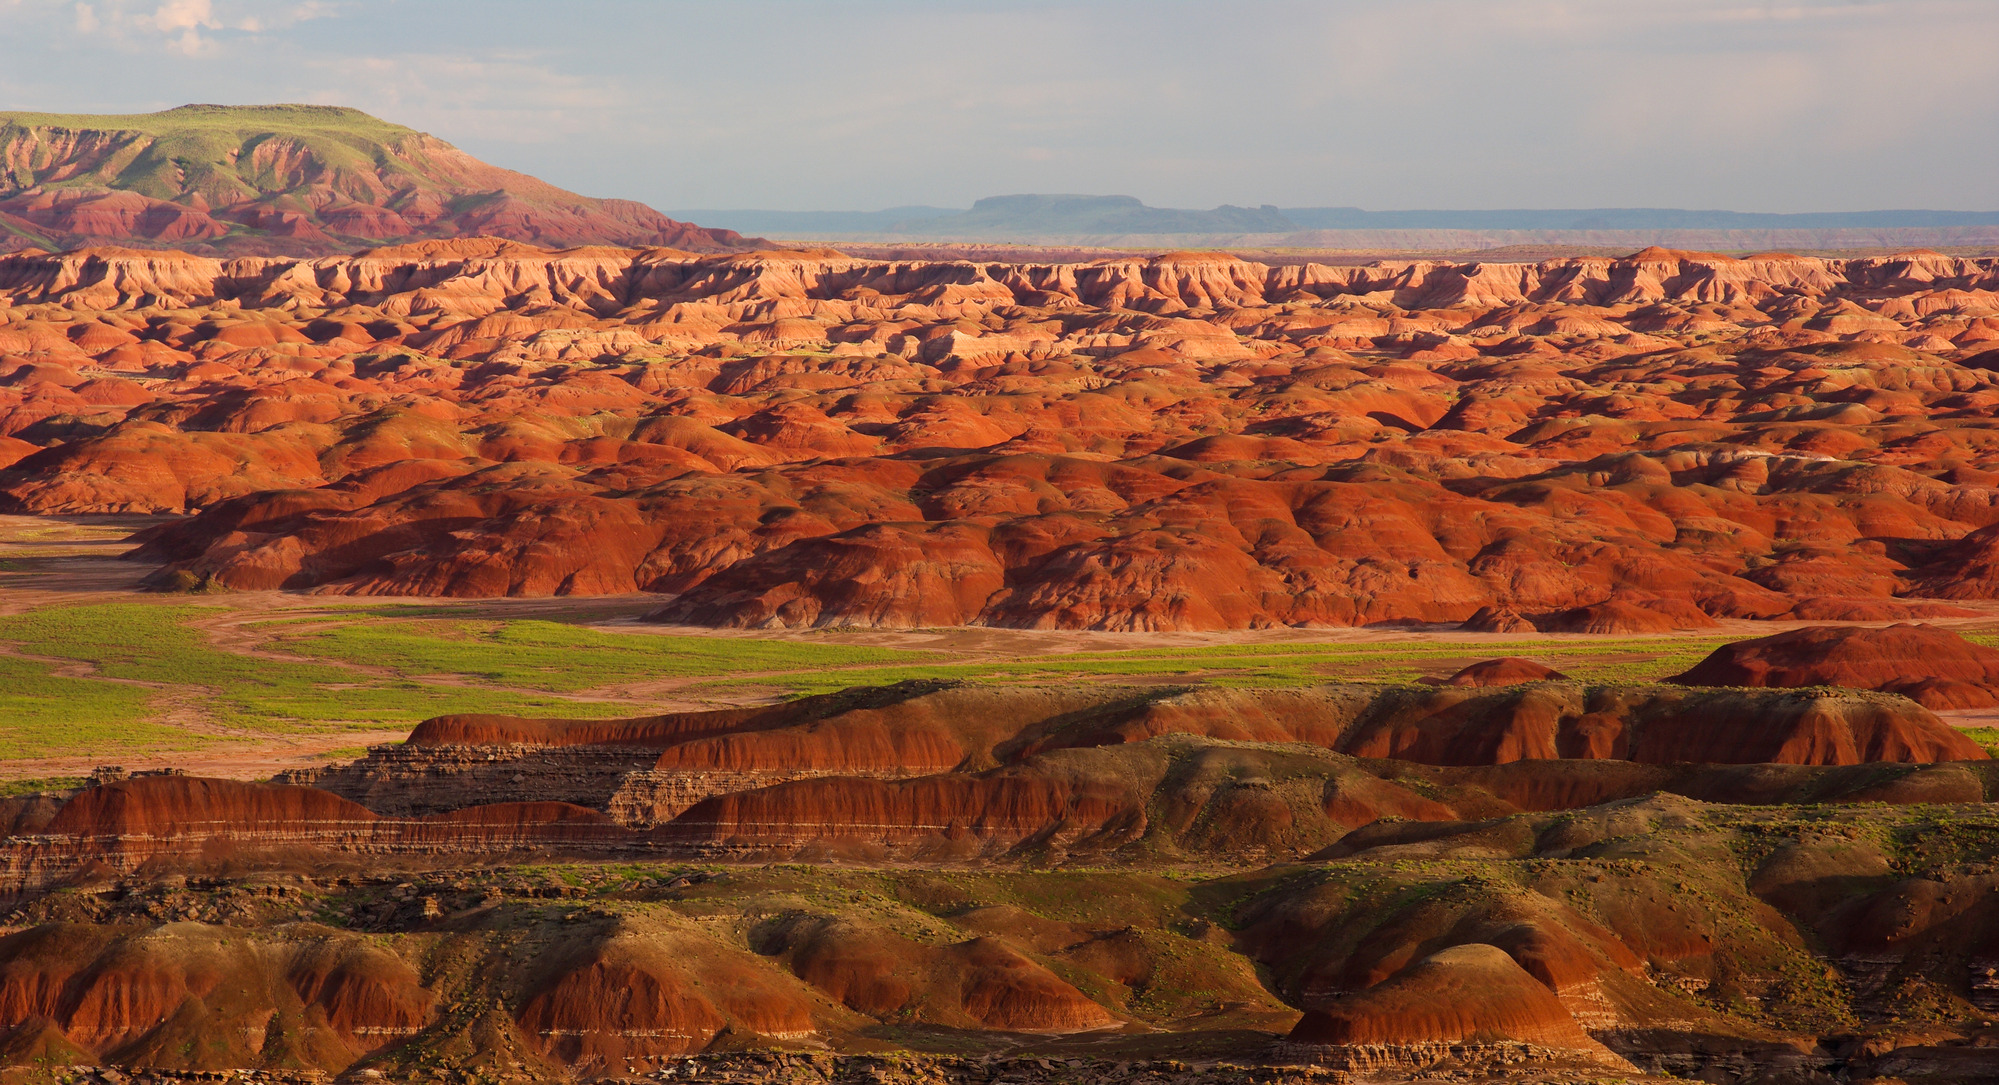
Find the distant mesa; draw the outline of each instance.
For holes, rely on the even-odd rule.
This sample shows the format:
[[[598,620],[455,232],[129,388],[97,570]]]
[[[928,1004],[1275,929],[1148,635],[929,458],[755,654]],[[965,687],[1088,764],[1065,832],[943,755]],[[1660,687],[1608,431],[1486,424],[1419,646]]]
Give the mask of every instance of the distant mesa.
[[[916,205],[873,211],[779,211],[740,209],[699,209],[674,212],[684,217],[775,237],[845,241],[881,240],[1156,245],[1178,236],[1185,245],[1264,245],[1339,248],[1483,248],[1498,244],[1558,243],[1633,248],[1654,242],[1737,251],[1790,246],[1817,248],[1999,243],[1999,212],[1896,210],[1790,214],[1656,208],[1445,210],[1367,210],[1355,207],[1220,206],[1207,210],[1153,207],[1130,195],[1017,194],[981,198],[970,209]]]
[[[721,252],[752,250],[768,243],[675,220],[635,201],[583,197],[530,176],[487,164],[432,136],[346,108],[308,105],[241,106],[189,105],[149,115],[0,114],[0,250],[61,250],[96,244],[179,249],[215,255],[331,255],[387,243],[485,235],[554,248],[601,245]]]
[[[1225,205],[1206,211],[1150,207],[1130,195],[1021,194],[981,198],[969,210],[910,205],[873,212],[721,210],[688,213],[759,224],[758,231],[776,236],[864,235],[1013,240],[1047,237],[1072,238],[1105,235],[1236,233],[1288,233],[1300,228],[1274,207],[1247,208]]]

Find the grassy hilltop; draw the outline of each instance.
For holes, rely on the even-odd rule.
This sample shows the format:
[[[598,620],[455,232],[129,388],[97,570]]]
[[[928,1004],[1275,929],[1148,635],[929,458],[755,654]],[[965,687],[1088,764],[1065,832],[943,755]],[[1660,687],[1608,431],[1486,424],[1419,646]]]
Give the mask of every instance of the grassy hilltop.
[[[308,156],[335,174],[389,170],[421,133],[346,107],[302,105],[240,106],[190,105],[151,114],[99,115],[20,112],[0,114],[0,147],[31,139],[55,152],[64,144],[87,141],[98,145],[89,157],[51,153],[19,159],[10,156],[2,167],[5,187],[110,187],[173,202],[197,193],[211,205],[227,204],[292,187],[296,180],[283,175],[283,167]],[[283,144],[285,153],[258,155],[257,148]],[[421,185],[422,177],[410,173],[408,182]]]
[[[484,235],[555,247],[582,245],[667,246],[700,251],[731,251],[748,246],[736,234],[682,224],[636,202],[581,196],[530,176],[485,163],[437,137],[342,106],[281,104],[252,106],[188,105],[150,114],[98,115],[0,111],[0,248],[73,248],[96,244],[179,248],[207,254],[331,255],[381,243]]]

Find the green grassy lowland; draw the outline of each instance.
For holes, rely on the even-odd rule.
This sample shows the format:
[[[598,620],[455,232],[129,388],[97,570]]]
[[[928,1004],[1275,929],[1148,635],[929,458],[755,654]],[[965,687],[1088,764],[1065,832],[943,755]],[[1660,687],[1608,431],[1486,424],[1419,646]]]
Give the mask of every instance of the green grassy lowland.
[[[932,654],[855,646],[811,644],[782,640],[619,633],[546,621],[378,620],[340,623],[324,628],[289,623],[274,639],[273,647],[301,655],[388,667],[406,676],[451,675],[507,686],[567,693],[643,680],[780,672],[811,672],[825,669],[924,661]]]
[[[406,677],[447,676],[517,688],[572,692],[643,680],[709,678],[708,686],[751,684],[781,692],[806,694],[914,679],[1061,681],[1076,678],[1113,679],[1183,678],[1233,686],[1304,685],[1332,680],[1409,681],[1427,674],[1448,674],[1465,662],[1504,655],[1531,655],[1582,681],[1648,682],[1688,669],[1724,641],[1717,639],[1647,638],[1587,641],[1552,638],[1507,642],[1268,643],[1061,653],[984,661],[957,661],[942,653],[802,641],[619,632],[538,620],[513,621],[454,619],[449,608],[412,606],[376,609],[364,621],[349,613],[258,623],[272,634],[271,647],[302,656],[387,667]]]
[[[31,659],[0,655],[0,758],[8,759],[140,749],[187,748],[209,739],[160,721],[171,705],[189,706],[208,723],[232,730],[274,733],[353,729],[403,724],[450,712],[490,712],[559,716],[613,716],[634,714],[633,705],[560,699],[485,688],[378,679],[335,664],[267,659],[218,649],[187,622],[213,610],[185,605],[100,604],[37,610],[0,619],[0,643]],[[50,659],[85,665],[84,675],[62,676]]]
[[[0,781],[0,797],[9,797],[47,792],[58,792],[72,790],[83,786],[86,782],[85,777],[40,777],[38,778],[24,778]]]
[[[192,737],[176,729],[150,722],[152,694],[144,687],[54,674],[51,664],[0,655],[0,760],[112,751],[127,745],[165,749],[192,744]]]
[[[99,604],[42,609],[0,618],[0,645],[17,654],[0,657],[0,760],[192,747],[233,733],[272,735],[404,726],[433,715],[462,712],[601,718],[645,714],[666,695],[642,689],[644,683],[667,682],[697,696],[750,689],[774,695],[801,695],[913,679],[1061,681],[1163,679],[1231,686],[1288,686],[1336,680],[1407,681],[1499,655],[1528,655],[1586,682],[1652,681],[1688,668],[1722,642],[1718,639],[1650,638],[1607,640],[1544,638],[1518,641],[1240,644],[1080,652],[968,660],[945,653],[844,644],[838,636],[780,639],[640,633],[546,621],[462,617],[462,607],[402,606],[283,615],[241,627],[264,638],[254,652],[219,648],[198,625],[224,611],[205,602]],[[1998,733],[1978,741],[1999,744]]]

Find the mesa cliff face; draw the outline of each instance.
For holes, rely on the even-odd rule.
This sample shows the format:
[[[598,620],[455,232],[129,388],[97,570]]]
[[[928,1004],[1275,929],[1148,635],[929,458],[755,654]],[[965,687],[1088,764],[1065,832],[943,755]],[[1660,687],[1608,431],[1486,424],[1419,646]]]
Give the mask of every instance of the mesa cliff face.
[[[1842,260],[1665,253],[1519,264],[1270,267],[1207,254],[1055,265],[872,262],[821,252],[703,258],[659,250],[543,251],[500,241],[406,245],[333,260],[209,259],[103,251],[1,258],[0,502],[19,512],[200,512],[147,538],[138,556],[165,565],[156,584],[363,594],[526,595],[657,592],[661,621],[751,627],[981,625],[1142,630],[1472,621],[1477,628],[1611,633],[1700,628],[1722,618],[1873,621],[1951,615],[1999,590],[1980,553],[1999,516],[1999,466],[1975,435],[1999,394],[1988,344],[1999,338],[1999,270],[1990,262],[1928,255]]]
[[[147,115],[109,116],[0,113],[0,248],[60,248],[107,243],[208,253],[331,254],[388,242],[484,235],[546,245],[653,245],[700,251],[729,251],[755,247],[735,233],[675,221],[635,201],[585,198],[529,176],[483,163],[440,139],[348,109],[325,106],[232,107],[192,105]]]

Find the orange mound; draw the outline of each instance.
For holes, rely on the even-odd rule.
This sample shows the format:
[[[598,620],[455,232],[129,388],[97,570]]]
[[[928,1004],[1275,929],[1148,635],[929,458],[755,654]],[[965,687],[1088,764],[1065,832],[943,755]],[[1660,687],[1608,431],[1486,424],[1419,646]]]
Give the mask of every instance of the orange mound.
[[[1999,651],[1977,645],[1950,631],[1930,626],[1905,624],[1882,628],[1847,626],[1806,627],[1762,638],[1724,645],[1690,670],[1670,680],[1688,685],[1797,687],[1827,684],[1902,693],[1928,707],[1940,709],[1988,707],[1999,703]]]
[[[1324,1008],[1308,1012],[1288,1036],[1292,1042],[1334,1045],[1456,1043],[1472,1040],[1512,1040],[1556,1048],[1593,1049],[1597,1047],[1551,991],[1518,964],[1502,949],[1488,944],[1463,944],[1434,953],[1367,989],[1341,998]]]
[[[284,831],[301,827],[336,831],[369,826],[377,816],[355,803],[316,789],[181,776],[134,778],[90,788],[63,805],[49,826],[49,832],[90,838],[199,836],[227,832]]]
[[[940,947],[915,943],[862,921],[799,916],[771,934],[764,951],[780,956],[799,977],[846,1006],[881,1019],[902,1018],[955,1027],[987,1028],[1018,1032],[1076,1032],[1116,1026],[1118,1019],[1053,972],[997,939],[982,937]]]
[[[291,944],[228,928],[185,923],[152,930],[49,923],[0,939],[0,1021],[13,1025],[8,1044],[42,1051],[89,1053],[123,1063],[191,1071],[279,1065],[342,1069],[365,1053],[393,1045],[420,1031],[436,1017],[435,996],[403,960],[355,935],[330,933]]]
[[[1457,672],[1444,681],[1445,686],[1499,686],[1538,681],[1559,681],[1567,679],[1565,675],[1534,661],[1516,657],[1505,657],[1471,664]]]

